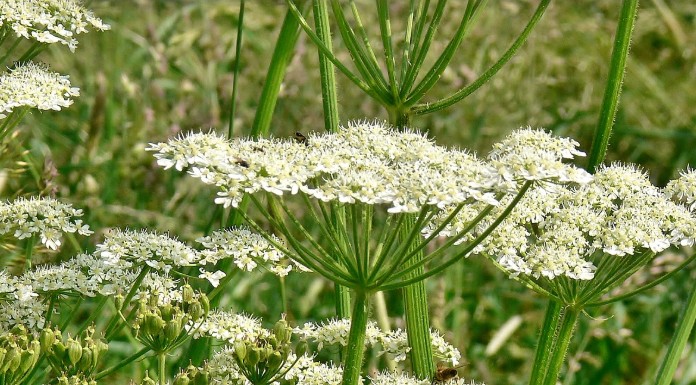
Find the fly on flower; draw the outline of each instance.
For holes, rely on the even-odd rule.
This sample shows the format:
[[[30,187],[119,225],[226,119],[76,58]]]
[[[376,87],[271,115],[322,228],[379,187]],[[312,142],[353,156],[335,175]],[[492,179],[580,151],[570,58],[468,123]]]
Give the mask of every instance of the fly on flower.
[[[241,167],[245,168],[249,168],[249,164],[246,160],[239,158],[235,158],[235,159],[234,163],[240,166]]]
[[[303,144],[305,144],[305,146],[309,146],[309,142],[307,137],[305,135],[298,131],[297,130],[294,134],[294,138],[296,142]]]
[[[457,369],[466,365],[465,363],[452,367],[445,366],[443,363],[438,363],[431,385],[438,384],[442,384],[447,383],[452,380],[458,378],[458,371]]]

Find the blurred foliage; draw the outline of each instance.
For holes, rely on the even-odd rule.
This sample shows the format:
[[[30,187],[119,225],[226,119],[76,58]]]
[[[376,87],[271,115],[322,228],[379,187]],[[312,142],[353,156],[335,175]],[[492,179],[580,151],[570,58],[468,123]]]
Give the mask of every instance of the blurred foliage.
[[[247,1],[242,58],[234,58],[239,1],[93,0],[89,6],[114,28],[110,32],[86,34],[74,55],[62,47],[53,47],[41,57],[57,71],[68,74],[83,94],[70,109],[55,113],[35,113],[26,119],[18,135],[21,146],[2,150],[22,154],[22,163],[6,165],[0,179],[4,195],[49,192],[86,210],[85,221],[98,232],[89,242],[100,241],[99,233],[111,227],[146,227],[169,232],[189,242],[220,224],[220,210],[212,206],[213,191],[195,180],[154,167],[153,157],[144,150],[148,142],[160,141],[190,130],[226,129],[234,65],[241,65],[235,135],[248,134],[276,37],[286,9],[282,2],[267,0]],[[492,81],[457,106],[413,121],[414,127],[428,131],[437,141],[485,152],[491,143],[520,125],[542,126],[576,138],[588,150],[602,97],[619,3],[611,0],[553,3],[524,48]],[[696,164],[696,108],[696,3],[688,1],[644,0],[641,5],[614,135],[609,150],[609,160],[637,162],[649,170],[655,182],[662,185],[688,164]],[[428,282],[433,300],[433,321],[462,351],[469,364],[460,375],[493,384],[525,384],[545,303],[481,259],[471,258]],[[570,372],[563,384],[639,384],[649,381],[671,333],[679,308],[696,276],[687,270],[666,284],[625,302],[596,310],[583,319],[570,353]],[[431,97],[448,94],[470,82],[496,60],[523,27],[536,2],[529,0],[490,2]],[[272,131],[275,136],[289,136],[292,132],[319,130],[323,127],[316,50],[302,34],[277,104]],[[236,273],[222,302],[227,307],[261,316],[271,323],[284,311],[278,296],[280,282],[271,276]],[[290,275],[285,285],[290,320],[322,319],[333,315],[332,286],[323,280]],[[341,119],[386,118],[385,113],[338,74]],[[466,2],[451,1],[433,50],[442,51]],[[514,316],[522,316],[522,323],[498,350],[485,349],[497,331]],[[692,343],[678,374],[678,383],[696,383],[693,365],[696,355]],[[402,325],[399,293],[385,293],[394,326]],[[358,1],[366,25],[378,34],[371,1]],[[645,272],[637,279],[648,279],[662,272],[659,266],[672,266],[682,259],[677,254],[656,262],[656,270]],[[393,17],[396,32],[407,2],[393,2]],[[350,60],[336,39],[336,53],[345,63]],[[59,258],[75,254],[69,246]]]

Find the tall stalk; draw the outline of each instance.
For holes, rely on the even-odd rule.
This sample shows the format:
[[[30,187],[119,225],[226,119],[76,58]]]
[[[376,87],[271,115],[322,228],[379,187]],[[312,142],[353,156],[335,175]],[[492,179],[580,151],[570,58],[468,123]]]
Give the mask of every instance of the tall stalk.
[[[623,0],[622,6],[613,47],[607,83],[598,123],[595,132],[591,151],[586,169],[592,174],[605,158],[608,142],[618,107],[619,98],[629,50],[631,36],[637,11],[638,0]],[[538,343],[537,350],[530,380],[530,385],[555,384],[566,354],[574,328],[582,309],[571,308],[567,306],[561,310],[562,305],[550,298]]]
[[[369,294],[363,291],[356,290],[354,293],[354,300],[350,330],[348,338],[348,344],[344,361],[344,369],[342,381],[342,385],[356,385],[361,383],[362,364],[364,355],[365,346],[366,328],[368,319],[369,299]]]
[[[337,132],[339,124],[339,118],[337,96],[337,91],[334,66],[324,53],[318,50],[319,63],[325,128],[327,132]],[[314,0],[313,5],[313,13],[318,36],[330,51],[332,49],[331,33],[330,29],[328,7],[326,1],[322,0]],[[335,284],[334,296],[335,300],[336,313],[339,318],[346,318],[350,317],[350,293],[349,289],[339,284]],[[343,209],[332,204],[331,211]]]

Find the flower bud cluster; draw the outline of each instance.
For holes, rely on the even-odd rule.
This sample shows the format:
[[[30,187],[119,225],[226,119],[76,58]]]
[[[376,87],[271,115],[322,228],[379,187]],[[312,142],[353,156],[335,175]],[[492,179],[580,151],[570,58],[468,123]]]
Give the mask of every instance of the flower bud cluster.
[[[77,233],[87,236],[93,234],[87,225],[83,224],[81,219],[74,219],[83,215],[82,210],[73,208],[70,204],[63,203],[52,198],[32,198],[28,199],[19,198],[11,202],[0,202],[0,235],[12,233],[15,238],[19,240],[37,236],[41,243],[51,250],[56,250],[61,244],[62,233]]]
[[[78,43],[75,35],[87,32],[89,27],[99,30],[109,30],[110,26],[105,24],[90,11],[83,8],[78,0],[3,0],[0,4],[0,28],[12,30],[17,36],[46,44],[59,43],[67,45],[73,52]]]
[[[177,375],[173,381],[172,385],[206,385],[210,384],[210,375],[208,371],[205,367],[200,368],[192,365],[190,365]]]
[[[108,344],[102,339],[95,336],[95,330],[92,325],[83,331],[80,336],[72,337],[69,334],[64,342],[60,331],[56,330],[46,329],[42,330],[40,337],[41,347],[46,349],[47,357],[53,369],[60,373],[63,373],[64,381],[68,381],[68,383],[89,383],[91,380],[91,376],[99,364],[99,360],[108,349]]]
[[[57,385],[97,385],[97,381],[93,379],[82,374],[77,374],[69,376],[65,374],[61,374],[57,379]]]
[[[136,339],[156,352],[166,352],[178,346],[188,336],[186,327],[189,322],[195,323],[206,317],[210,309],[210,305],[207,296],[202,293],[195,293],[191,286],[187,284],[181,287],[181,301],[161,304],[157,292],[150,295],[142,295],[136,303],[135,316],[132,326]]]
[[[292,329],[283,318],[274,325],[271,333],[264,337],[259,337],[254,341],[239,340],[233,346],[233,357],[241,373],[253,384],[268,384],[277,380],[283,372],[287,371],[287,365],[292,357],[302,357],[307,351],[307,344],[301,340],[293,349],[291,343]]]
[[[23,326],[17,325],[8,331],[0,334],[0,376],[4,380],[3,384],[18,384],[26,374],[34,368],[41,354],[46,352],[46,348],[39,338],[37,338]]]

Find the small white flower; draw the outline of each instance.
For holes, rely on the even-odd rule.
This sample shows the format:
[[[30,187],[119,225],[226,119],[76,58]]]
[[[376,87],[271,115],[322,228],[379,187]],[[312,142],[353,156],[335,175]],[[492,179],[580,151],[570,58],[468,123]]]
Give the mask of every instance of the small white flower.
[[[203,267],[198,270],[202,273],[197,277],[205,279],[209,281],[213,287],[215,287],[219,286],[220,280],[226,276],[225,272],[220,271],[212,272],[206,271]]]

